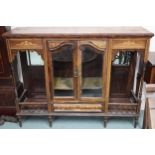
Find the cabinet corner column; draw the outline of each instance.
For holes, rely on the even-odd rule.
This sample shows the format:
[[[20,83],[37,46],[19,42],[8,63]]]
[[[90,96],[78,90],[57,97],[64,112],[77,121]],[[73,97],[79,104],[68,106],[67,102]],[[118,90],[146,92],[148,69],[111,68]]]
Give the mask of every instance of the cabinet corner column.
[[[50,101],[51,96],[50,89],[51,91],[50,86],[49,71],[49,66],[48,55],[47,44],[47,40],[45,39],[43,39],[43,46],[44,60],[44,65],[45,69],[44,67],[45,75],[45,79],[46,93],[48,108],[48,118],[50,128],[52,125],[52,118],[51,113],[53,109],[52,105]]]
[[[104,110],[105,114],[104,119],[104,126],[105,128],[107,123],[108,117],[108,106],[109,102],[110,90],[111,72],[111,66],[112,52],[112,39],[109,39],[108,41],[106,53],[107,54],[106,67],[107,65],[106,70],[106,83],[105,88],[106,86],[105,97],[105,106]]]

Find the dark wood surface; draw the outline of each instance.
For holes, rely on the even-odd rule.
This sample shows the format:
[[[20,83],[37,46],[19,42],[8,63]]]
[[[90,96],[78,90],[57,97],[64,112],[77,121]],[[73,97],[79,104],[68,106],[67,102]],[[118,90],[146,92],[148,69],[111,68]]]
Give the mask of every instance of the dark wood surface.
[[[15,91],[12,78],[11,70],[8,58],[8,54],[7,52],[5,40],[2,38],[2,34],[6,32],[6,27],[2,26],[0,26],[0,115],[15,115],[16,111],[15,106]]]
[[[148,62],[147,62],[145,74],[145,80],[148,84],[152,84],[155,83],[155,52],[149,52]]]
[[[8,56],[6,46],[5,40],[2,38],[2,34],[6,32],[7,31],[5,27],[4,26],[0,26],[0,79],[3,78],[9,77],[7,78],[9,78],[11,74],[10,65],[8,60]]]
[[[152,37],[153,35],[154,34],[145,29],[141,27],[27,27],[23,28],[18,27],[9,32],[6,33],[2,36],[7,37],[62,37],[60,38],[65,37],[87,37],[85,36],[91,37],[95,36],[102,37]]]

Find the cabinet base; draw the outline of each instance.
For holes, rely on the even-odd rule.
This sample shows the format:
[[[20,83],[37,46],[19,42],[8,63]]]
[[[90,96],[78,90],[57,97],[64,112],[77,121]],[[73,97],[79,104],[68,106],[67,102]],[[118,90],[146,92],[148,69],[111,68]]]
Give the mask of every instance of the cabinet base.
[[[134,125],[135,128],[138,122],[138,119],[139,115],[134,112],[130,113],[126,113],[116,112],[118,113],[111,112],[113,113],[109,112],[108,113],[98,112],[80,112],[82,113],[78,112],[52,112],[50,113],[46,110],[22,110],[22,111],[16,114],[19,120],[19,124],[21,128],[22,126],[22,117],[27,116],[47,116],[48,118],[50,128],[52,125],[53,117],[56,116],[63,116],[67,117],[68,115],[68,117],[73,116],[80,116],[84,117],[82,116],[95,117],[103,117],[104,119],[104,123],[103,123],[105,128],[106,128],[109,116],[110,117],[127,117],[136,118],[136,123]]]

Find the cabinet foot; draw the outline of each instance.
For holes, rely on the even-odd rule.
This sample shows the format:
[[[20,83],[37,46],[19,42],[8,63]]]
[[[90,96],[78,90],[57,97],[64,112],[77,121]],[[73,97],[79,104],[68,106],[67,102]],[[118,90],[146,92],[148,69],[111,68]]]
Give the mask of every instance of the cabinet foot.
[[[21,116],[18,116],[19,126],[22,127],[22,120]]]
[[[50,117],[52,116],[48,117],[49,122],[49,126],[52,127],[52,117]]]
[[[107,119],[107,117],[104,117],[104,128],[108,127],[107,126],[108,117]]]
[[[138,123],[138,117],[134,118],[134,128],[136,128]]]

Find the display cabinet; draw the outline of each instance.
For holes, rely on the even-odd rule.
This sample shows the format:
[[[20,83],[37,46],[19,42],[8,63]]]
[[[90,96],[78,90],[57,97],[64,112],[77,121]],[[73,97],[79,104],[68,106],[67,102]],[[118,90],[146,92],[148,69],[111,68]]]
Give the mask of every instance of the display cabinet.
[[[108,117],[132,117],[136,120],[134,126],[136,126],[140,112],[142,87],[143,83],[145,67],[148,55],[150,39],[154,34],[140,27],[73,27],[55,27],[51,28],[47,27],[29,27],[27,28],[16,28],[9,32],[3,35],[6,40],[10,64],[12,65],[14,76],[14,85],[21,86],[16,91],[16,101],[17,115],[20,122],[20,127],[22,124],[22,117],[27,116],[47,116],[49,120],[49,124],[52,125],[52,118],[55,116],[90,116],[103,117],[105,127],[107,123]]]

